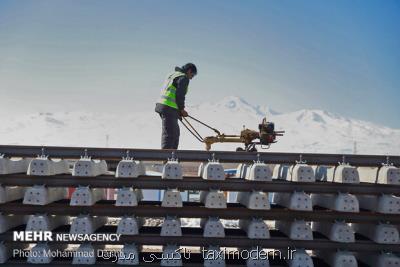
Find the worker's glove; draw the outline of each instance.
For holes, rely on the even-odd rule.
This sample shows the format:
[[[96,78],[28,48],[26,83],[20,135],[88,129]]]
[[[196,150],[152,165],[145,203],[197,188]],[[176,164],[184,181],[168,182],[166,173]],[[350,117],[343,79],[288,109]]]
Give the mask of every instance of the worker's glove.
[[[181,109],[180,114],[182,117],[187,117],[188,115],[187,111],[183,110],[182,111]]]

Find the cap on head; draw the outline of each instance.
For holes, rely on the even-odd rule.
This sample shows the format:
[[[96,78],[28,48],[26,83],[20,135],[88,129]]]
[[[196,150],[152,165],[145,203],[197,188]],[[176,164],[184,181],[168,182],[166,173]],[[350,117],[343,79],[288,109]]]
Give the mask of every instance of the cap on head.
[[[191,63],[189,63],[185,64],[183,67],[182,65],[182,69],[185,73],[189,70],[191,70],[191,72],[195,75],[197,75],[197,66],[196,68],[195,64]]]

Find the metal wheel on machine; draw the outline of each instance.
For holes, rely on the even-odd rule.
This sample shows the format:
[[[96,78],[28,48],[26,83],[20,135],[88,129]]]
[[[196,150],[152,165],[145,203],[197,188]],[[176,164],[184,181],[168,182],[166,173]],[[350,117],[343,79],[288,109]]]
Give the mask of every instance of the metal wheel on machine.
[[[245,146],[245,150],[248,152],[257,152],[257,150],[254,143],[250,143],[252,144],[249,144]]]
[[[253,148],[249,149],[249,152],[257,152],[257,149],[255,147],[251,147]]]

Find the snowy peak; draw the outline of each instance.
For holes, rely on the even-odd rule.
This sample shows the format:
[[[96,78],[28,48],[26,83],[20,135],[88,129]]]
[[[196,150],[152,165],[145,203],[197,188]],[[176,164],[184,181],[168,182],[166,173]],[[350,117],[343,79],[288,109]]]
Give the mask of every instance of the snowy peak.
[[[327,121],[332,119],[332,116],[328,115],[325,111],[319,110],[309,110],[305,109],[295,112],[293,114],[298,122],[309,122],[325,124],[327,123]]]
[[[208,102],[195,106],[200,109],[206,109],[221,110],[226,111],[232,113],[245,112],[254,115],[263,117],[273,115],[278,115],[279,113],[273,110],[266,106],[263,107],[259,105],[253,105],[248,102],[243,98],[236,96],[228,96],[216,102]]]
[[[346,118],[338,114],[333,113],[322,110],[314,109],[303,109],[300,110],[283,114],[282,115],[288,119],[294,120],[300,123],[308,123],[327,124],[334,123],[341,124],[358,123],[362,123],[371,124],[368,122],[361,121],[359,120]]]
[[[302,113],[302,114],[297,117],[297,120],[300,121],[303,119],[306,119],[310,121],[318,123],[322,123],[325,124],[326,122],[322,116],[316,112],[314,111],[310,111],[306,110],[306,111]]]
[[[247,101],[240,97],[236,96],[229,96],[224,98],[215,104],[218,104],[216,105],[224,106],[227,108],[231,109],[246,108],[254,109],[256,108],[247,102]]]

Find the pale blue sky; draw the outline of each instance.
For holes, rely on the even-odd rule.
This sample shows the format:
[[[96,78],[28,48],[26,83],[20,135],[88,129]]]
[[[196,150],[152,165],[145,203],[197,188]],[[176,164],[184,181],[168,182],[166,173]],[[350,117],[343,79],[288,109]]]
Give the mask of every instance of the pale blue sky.
[[[366,0],[310,1],[263,1],[204,1],[140,0],[132,1],[56,0],[0,1],[0,104],[3,110],[46,111],[81,109],[96,110],[103,108],[110,110],[152,110],[164,78],[174,67],[190,61],[198,65],[199,75],[192,81],[187,101],[194,104],[229,95],[238,95],[255,104],[266,105],[283,112],[306,108],[316,108],[400,128],[400,2],[396,0],[376,1]]]

